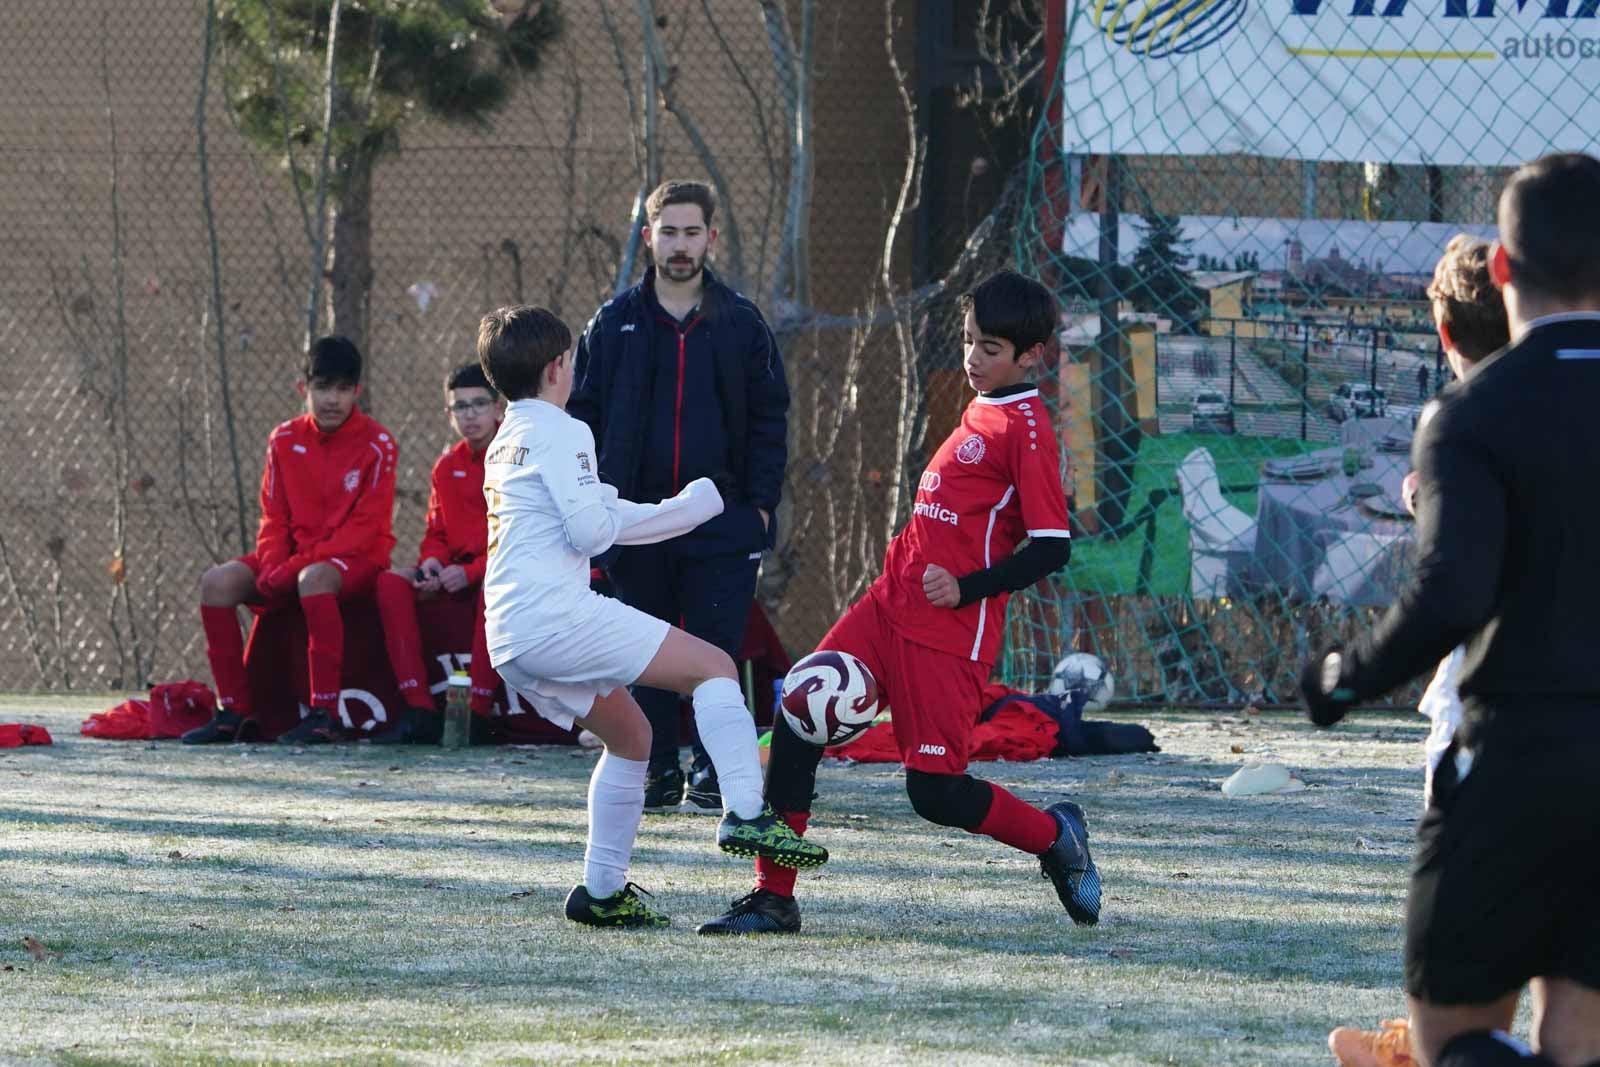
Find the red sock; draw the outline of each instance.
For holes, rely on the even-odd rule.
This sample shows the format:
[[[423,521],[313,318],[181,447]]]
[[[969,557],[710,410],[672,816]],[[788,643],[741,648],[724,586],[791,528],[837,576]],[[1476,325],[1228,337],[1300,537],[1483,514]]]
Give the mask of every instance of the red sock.
[[[336,713],[340,695],[344,637],[343,621],[335,594],[326,593],[300,597],[300,602],[309,634],[308,655],[310,670],[311,707]]]
[[[992,783],[988,783],[993,793],[989,813],[973,832],[985,835],[1019,850],[1036,855],[1044,853],[1055,843],[1060,828],[1053,816],[1024,802],[1008,791]]]
[[[388,658],[395,675],[402,698],[408,706],[430,711],[435,710],[432,696],[429,691],[422,659],[422,644],[417,616],[415,590],[402,575],[387,570],[376,578],[375,596],[381,619]]]
[[[470,706],[474,714],[487,717],[492,714],[494,698],[502,682],[492,665],[488,652],[484,616],[484,597],[480,586],[474,618],[474,636],[469,667],[471,689]]]
[[[756,861],[757,887],[784,897],[793,897],[798,871],[793,868],[782,867],[768,860],[759,857]],[[781,813],[781,818],[795,833],[803,835],[808,825],[809,812]]]
[[[207,652],[218,697],[218,707],[249,717],[248,688],[243,660],[244,654],[243,641],[235,607],[202,605],[200,610]]]

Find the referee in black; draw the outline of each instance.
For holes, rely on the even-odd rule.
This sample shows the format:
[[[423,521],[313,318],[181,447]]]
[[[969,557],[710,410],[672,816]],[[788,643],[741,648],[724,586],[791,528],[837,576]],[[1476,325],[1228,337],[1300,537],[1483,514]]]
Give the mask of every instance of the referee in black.
[[[1436,775],[1433,801],[1419,827],[1407,909],[1404,964],[1414,1043],[1424,1063],[1437,1067],[1540,1063],[1600,1067],[1600,160],[1579,153],[1543,157],[1515,172],[1497,203],[1500,240],[1491,251],[1490,272],[1504,296],[1513,342],[1428,405],[1412,448],[1418,478],[1415,575],[1382,620],[1349,649],[1327,653],[1307,665],[1301,685],[1314,723],[1331,727],[1357,702],[1373,699],[1430,670],[1457,644],[1465,643],[1462,726]],[[1522,987],[1534,981],[1535,1053],[1506,1038]]]

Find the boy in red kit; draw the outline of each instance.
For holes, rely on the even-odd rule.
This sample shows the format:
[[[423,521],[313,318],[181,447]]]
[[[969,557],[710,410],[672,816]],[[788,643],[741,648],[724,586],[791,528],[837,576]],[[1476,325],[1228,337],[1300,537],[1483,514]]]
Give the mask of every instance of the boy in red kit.
[[[984,706],[984,686],[998,656],[1008,597],[1068,563],[1070,538],[1055,435],[1037,389],[1028,381],[1056,324],[1056,302],[1041,284],[1006,270],[963,295],[965,371],[978,395],[922,474],[910,522],[888,545],[883,573],[819,643],[818,649],[848,652],[862,661],[877,680],[880,699],[891,706],[912,809],[930,822],[982,834],[1038,857],[1073,922],[1086,926],[1098,920],[1102,887],[1087,847],[1087,827],[1079,805],[1064,801],[1040,811],[1007,790],[966,774],[969,737]],[[791,933],[800,930],[794,872],[757,860],[757,888],[697,931],[702,934]],[[822,748],[797,738],[780,715],[774,725],[766,788],[768,802],[798,834],[807,824]]]
[[[201,613],[219,706],[213,721],[182,736],[186,744],[235,741],[250,714],[237,609],[240,605],[279,606],[298,599],[309,634],[310,711],[301,724],[278,739],[290,743],[321,743],[341,737],[337,720],[344,637],[339,601],[372,594],[377,576],[387,569],[394,541],[391,531],[398,445],[382,425],[355,409],[361,390],[362,357],[355,345],[343,337],[324,337],[312,344],[298,388],[307,413],[281,424],[270,434],[260,496],[261,514],[255,552],[207,570],[201,580]]]
[[[437,706],[427,684],[415,603],[441,595],[470,597],[477,605],[470,665],[473,711],[487,717],[500,681],[491,664],[484,636],[481,586],[487,561],[487,507],[483,492],[484,454],[500,423],[504,407],[476,361],[456,367],[446,379],[445,394],[450,423],[461,439],[444,452],[433,467],[426,528],[415,568],[397,568],[378,575],[376,589],[389,659],[408,709],[407,717],[373,739],[374,743],[399,743],[438,736]]]

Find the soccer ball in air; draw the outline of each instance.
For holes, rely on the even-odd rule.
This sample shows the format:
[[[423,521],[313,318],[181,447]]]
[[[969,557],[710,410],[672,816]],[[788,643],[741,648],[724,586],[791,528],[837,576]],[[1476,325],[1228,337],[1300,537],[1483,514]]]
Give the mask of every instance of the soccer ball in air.
[[[1102,710],[1114,697],[1114,679],[1107,666],[1099,657],[1089,653],[1073,652],[1062,658],[1056,665],[1053,671],[1048,691],[1053,694],[1081,691],[1085,693],[1084,711],[1091,712]]]
[[[780,701],[783,716],[792,731],[800,738],[818,746],[841,745],[856,738],[872,724],[878,712],[878,686],[872,675],[861,661],[849,653],[825,650],[812,653],[794,664],[784,679]]]

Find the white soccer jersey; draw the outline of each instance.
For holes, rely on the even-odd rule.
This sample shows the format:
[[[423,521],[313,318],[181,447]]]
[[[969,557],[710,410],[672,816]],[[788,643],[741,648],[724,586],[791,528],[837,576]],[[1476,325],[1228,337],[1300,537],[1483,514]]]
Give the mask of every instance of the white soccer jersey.
[[[508,660],[548,636],[579,623],[594,607],[589,587],[590,557],[609,548],[616,531],[605,506],[607,498],[598,479],[595,444],[589,427],[552,404],[536,399],[513,401],[485,457],[484,493],[488,509],[488,559],[484,582],[486,634],[492,661]],[[581,549],[569,538],[569,527],[590,535]]]
[[[595,442],[588,426],[545,400],[529,399],[513,401],[485,457],[484,493],[488,510],[487,564],[484,581],[485,627],[491,660],[497,667],[556,635],[576,633],[601,610],[603,598],[589,590],[590,560],[615,544],[645,544],[683,533],[724,510],[720,494],[708,480],[698,479],[677,496],[654,506],[620,501],[614,488],[598,481]]]

